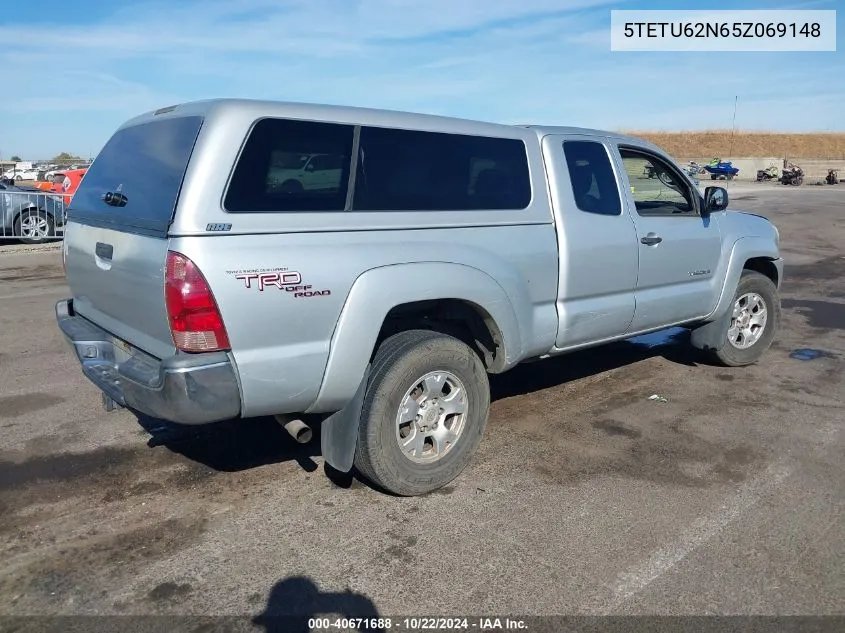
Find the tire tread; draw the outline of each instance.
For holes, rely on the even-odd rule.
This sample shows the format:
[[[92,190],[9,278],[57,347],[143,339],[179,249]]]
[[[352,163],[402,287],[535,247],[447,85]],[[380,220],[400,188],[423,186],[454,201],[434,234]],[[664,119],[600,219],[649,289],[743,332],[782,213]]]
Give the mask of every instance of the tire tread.
[[[756,271],[744,269],[729,307],[731,311],[738,296],[747,292],[756,292],[764,297],[769,313],[766,328],[762,339],[746,350],[739,350],[735,348],[728,342],[719,350],[712,353],[713,358],[720,364],[727,367],[736,367],[745,366],[756,363],[770,346],[777,332],[781,318],[781,308],[776,286],[768,276]]]
[[[439,487],[437,480],[445,478],[452,481],[467,464],[484,431],[489,410],[489,386],[485,369],[476,352],[456,337],[433,330],[414,329],[400,332],[385,339],[376,353],[362,409],[354,462],[358,474],[380,488],[402,496],[412,496],[425,493]],[[410,356],[412,364],[421,363],[435,350],[435,346],[448,348],[458,356],[468,359],[474,373],[484,376],[474,376],[475,382],[465,385],[468,391],[477,391],[480,398],[478,411],[470,416],[462,438],[464,445],[458,452],[458,445],[443,460],[456,456],[447,463],[439,462],[430,476],[413,473],[413,468],[403,473],[390,452],[395,448],[383,446],[383,426],[379,417],[384,415],[385,400],[395,396],[396,385],[384,384],[395,366]]]

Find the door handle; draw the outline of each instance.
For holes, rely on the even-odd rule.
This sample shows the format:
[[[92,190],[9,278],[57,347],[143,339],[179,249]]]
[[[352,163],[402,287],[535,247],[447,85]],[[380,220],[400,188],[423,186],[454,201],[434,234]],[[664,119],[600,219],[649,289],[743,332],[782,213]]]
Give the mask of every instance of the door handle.
[[[97,242],[95,248],[95,255],[99,258],[105,260],[111,260],[113,257],[113,245],[101,242]]]
[[[649,234],[641,238],[641,243],[649,246],[656,245],[662,242],[662,238],[653,233],[649,233]]]

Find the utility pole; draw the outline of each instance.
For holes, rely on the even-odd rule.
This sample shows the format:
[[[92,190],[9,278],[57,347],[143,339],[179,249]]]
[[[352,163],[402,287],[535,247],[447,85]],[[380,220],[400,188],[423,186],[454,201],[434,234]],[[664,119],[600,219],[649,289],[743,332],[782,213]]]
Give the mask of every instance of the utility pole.
[[[736,118],[737,108],[738,96],[739,95],[735,96],[735,100],[732,125],[730,141],[729,150],[729,158],[733,157],[732,156],[732,151],[735,129]]]

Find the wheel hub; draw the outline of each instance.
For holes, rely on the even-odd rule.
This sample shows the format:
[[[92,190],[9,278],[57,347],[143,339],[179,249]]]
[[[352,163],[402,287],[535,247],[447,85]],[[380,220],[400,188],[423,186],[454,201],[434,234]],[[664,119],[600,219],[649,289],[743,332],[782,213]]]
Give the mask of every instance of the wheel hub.
[[[728,340],[732,346],[738,349],[747,349],[756,343],[761,338],[766,326],[768,318],[767,304],[759,294],[751,292],[743,295],[737,299],[734,305],[732,319],[728,334]]]
[[[430,401],[425,401],[420,404],[420,412],[416,420],[417,431],[423,433],[428,433],[437,428],[440,416],[439,405],[437,399]]]
[[[417,381],[406,393],[400,404],[396,429],[397,440],[405,456],[415,462],[426,463],[438,460],[449,451],[461,435],[464,429],[467,412],[466,390],[458,377],[449,372],[431,372]]]

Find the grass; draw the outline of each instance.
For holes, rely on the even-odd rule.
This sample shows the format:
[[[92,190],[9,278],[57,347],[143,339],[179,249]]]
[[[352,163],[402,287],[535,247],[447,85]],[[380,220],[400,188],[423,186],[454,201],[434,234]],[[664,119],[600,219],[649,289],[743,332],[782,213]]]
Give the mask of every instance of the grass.
[[[826,159],[845,160],[845,133],[776,133],[736,131],[731,141],[731,130],[710,130],[704,131],[669,132],[628,131],[624,133],[647,140],[665,149],[672,157],[679,158],[708,159],[713,157],[732,158],[770,157],[796,159]]]

